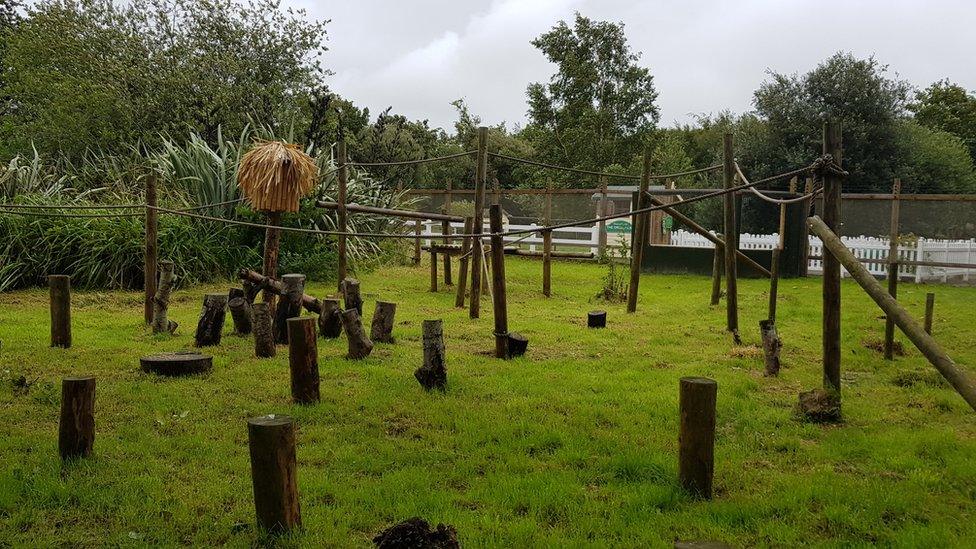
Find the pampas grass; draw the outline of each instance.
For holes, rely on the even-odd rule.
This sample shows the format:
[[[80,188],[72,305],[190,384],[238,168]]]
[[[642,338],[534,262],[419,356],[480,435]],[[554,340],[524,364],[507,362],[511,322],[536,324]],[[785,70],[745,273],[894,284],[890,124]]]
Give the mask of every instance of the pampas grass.
[[[295,145],[278,141],[263,141],[258,143],[247,152],[241,160],[237,175],[238,185],[244,193],[255,210],[282,212],[297,212],[299,208],[299,198],[306,195],[312,190],[318,175],[318,170],[315,160]]]

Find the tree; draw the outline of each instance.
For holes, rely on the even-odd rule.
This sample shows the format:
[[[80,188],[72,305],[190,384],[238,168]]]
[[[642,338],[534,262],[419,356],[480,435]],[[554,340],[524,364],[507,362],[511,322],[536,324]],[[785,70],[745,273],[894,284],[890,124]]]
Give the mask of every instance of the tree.
[[[558,68],[548,84],[532,83],[527,89],[531,125],[526,134],[533,136],[533,145],[547,162],[586,169],[604,169],[611,165],[630,166],[639,158],[643,145],[660,117],[655,103],[657,96],[649,70],[639,65],[640,54],[632,52],[627,43],[623,24],[592,20],[577,13],[572,27],[563,21],[531,42]]]
[[[928,128],[947,132],[960,138],[968,149],[972,158],[976,161],[976,97],[960,86],[946,79],[935,83],[916,94],[916,100],[908,107],[914,114],[916,122]]]
[[[959,137],[948,132],[930,128],[911,120],[898,121],[898,147],[901,152],[900,157],[905,159],[898,175],[903,180],[903,191],[910,193],[976,193],[976,176],[972,158],[966,145]]]

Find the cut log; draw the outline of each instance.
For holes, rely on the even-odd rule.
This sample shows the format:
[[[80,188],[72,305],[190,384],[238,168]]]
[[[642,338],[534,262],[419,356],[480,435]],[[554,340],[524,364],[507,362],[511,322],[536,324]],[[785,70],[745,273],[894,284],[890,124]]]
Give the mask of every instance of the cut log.
[[[206,294],[204,297],[203,305],[195,336],[195,343],[197,347],[218,345],[221,340],[227,302],[227,295],[223,294]]]
[[[528,338],[519,333],[515,332],[510,332],[508,335],[508,354],[510,359],[524,355],[527,349],[528,342]]]
[[[444,391],[446,387],[447,375],[444,348],[442,320],[423,320],[423,365],[415,371],[415,377],[425,390],[437,389]]]
[[[212,368],[212,357],[194,352],[176,352],[174,353],[164,353],[147,356],[140,358],[140,365],[144,372],[167,376],[182,376],[199,374],[209,372]]]
[[[297,466],[294,422],[290,417],[269,415],[251,418],[247,421],[248,427],[248,439],[254,500],[258,526],[267,531],[275,534],[301,527],[301,516],[297,480]]]
[[[393,331],[396,308],[396,303],[377,301],[372,319],[370,336],[371,340],[375,342],[394,343]]]
[[[356,279],[347,277],[343,281],[341,289],[343,296],[345,310],[355,309],[360,317],[362,316],[362,304],[363,304],[360,292],[360,282]]]
[[[714,380],[697,377],[682,377],[679,384],[679,481],[682,487],[692,495],[704,499],[711,499],[713,482],[717,384]]]
[[[229,301],[228,305],[234,325],[234,333],[238,335],[248,335],[252,332],[253,318],[252,306],[243,295],[236,297]]]
[[[319,309],[320,309],[318,322],[320,334],[323,338],[332,339],[339,337],[342,332],[342,323],[341,310],[338,299],[326,299],[320,301]]]
[[[347,359],[363,359],[369,356],[373,348],[373,344],[367,335],[364,328],[359,314],[356,309],[347,309],[341,313],[343,325],[347,337],[348,347]]]
[[[780,350],[783,344],[777,334],[775,322],[771,320],[762,320],[759,323],[765,360],[765,376],[777,376],[780,369]]]
[[[166,332],[174,334],[178,326],[177,323],[168,319],[168,307],[172,290],[174,275],[174,263],[171,261],[161,261],[158,266],[159,274],[159,281],[158,288],[152,300],[153,304],[152,333],[156,334]]]
[[[587,323],[588,328],[606,328],[607,311],[596,310],[598,311],[592,311],[588,313]]]
[[[289,346],[289,360],[292,398],[297,404],[308,404],[320,401],[319,388],[320,383],[317,357],[316,319],[312,317],[298,317],[287,319]]]
[[[277,344],[288,344],[287,319],[301,316],[302,310],[302,300],[304,293],[305,275],[299,274],[287,274],[282,277],[282,297],[276,310],[273,328],[274,339]]]
[[[90,456],[95,436],[94,416],[95,377],[69,377],[62,380],[62,395],[59,426],[59,452],[62,459],[70,459]]]
[[[245,298],[249,304],[253,305],[254,302],[261,289],[258,285],[253,282],[249,280],[245,279],[242,283],[244,295]]]
[[[237,274],[246,288],[249,282],[257,287],[252,290],[254,291],[266,290],[280,296],[283,292],[282,282],[270,277],[266,277],[255,271],[247,269],[240,269]],[[302,296],[302,306],[308,311],[319,314],[319,301],[315,298],[307,294]]]
[[[276,349],[273,335],[271,315],[269,305],[263,302],[253,304],[253,312],[254,324],[253,328],[255,347],[255,356],[262,358],[268,358],[276,356]]]

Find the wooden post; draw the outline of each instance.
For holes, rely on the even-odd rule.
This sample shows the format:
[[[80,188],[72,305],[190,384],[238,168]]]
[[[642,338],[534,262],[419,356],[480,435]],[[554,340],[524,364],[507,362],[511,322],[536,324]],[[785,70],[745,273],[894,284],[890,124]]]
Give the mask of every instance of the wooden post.
[[[219,345],[221,339],[225,317],[228,296],[225,294],[205,294],[202,309],[195,334],[195,345],[198,347]]]
[[[607,312],[603,310],[594,310],[587,313],[587,328],[606,328]]]
[[[716,244],[714,250],[713,259],[712,282],[712,291],[710,304],[714,306],[719,304],[722,291],[721,286],[722,272],[724,261],[724,247],[720,245]]]
[[[301,515],[297,484],[297,468],[294,421],[289,417],[278,415],[253,417],[248,420],[248,437],[254,500],[258,526],[263,529],[276,534],[301,527]]]
[[[778,337],[774,320],[767,319],[759,321],[760,330],[765,363],[765,376],[774,376],[778,375],[780,368],[780,352],[782,345],[781,339]]]
[[[443,336],[443,322],[439,320],[424,320],[422,325],[423,341],[423,365],[415,371],[415,377],[425,390],[438,389],[442,391],[446,389],[447,375]]]
[[[280,241],[280,229],[266,228],[265,235],[262,275],[272,279],[277,278],[277,269]],[[265,288],[262,293],[262,302],[267,303],[269,312],[273,319],[276,309],[276,304],[277,296],[272,290]],[[280,226],[281,220],[281,212],[272,211],[267,213],[267,220],[269,225],[276,226]]]
[[[450,254],[444,252],[443,257],[444,283],[447,287],[453,285]],[[446,190],[444,204],[444,214],[450,214],[452,183],[449,179],[446,185]],[[442,223],[443,244],[448,245],[452,242],[449,237],[452,233],[452,229],[449,221],[445,220]]]
[[[835,393],[839,404],[841,387],[841,325],[840,321],[841,309],[841,266],[839,260],[833,254],[824,254],[823,261],[823,375],[824,389],[829,393]],[[824,212],[823,220],[829,230],[840,237],[841,193],[841,177],[826,170],[824,174]],[[823,154],[831,154],[835,163],[840,166],[842,162],[842,135],[840,123],[829,121],[824,124]]]
[[[340,337],[342,330],[341,308],[337,299],[325,299],[320,302],[319,319],[319,331],[323,338],[332,339]]]
[[[714,464],[714,446],[716,415],[717,384],[714,380],[698,377],[685,377],[680,380],[679,406],[680,422],[679,447],[679,480],[683,488],[694,496],[704,499],[711,499]]]
[[[360,317],[362,316],[362,307],[363,303],[361,293],[360,283],[358,279],[350,278],[345,278],[341,284],[340,289],[342,291],[345,309],[355,309]]]
[[[370,339],[375,342],[391,343],[395,342],[393,331],[395,319],[396,307],[396,303],[381,301],[376,301],[375,308],[371,323]]]
[[[924,323],[924,330],[928,336],[932,334],[933,317],[934,311],[935,293],[926,293],[926,301]]]
[[[347,230],[347,208],[346,210],[348,177],[347,156],[345,137],[340,137],[337,148],[339,167],[337,182],[338,186],[337,191],[337,231],[345,233]],[[343,281],[347,276],[347,241],[345,235],[341,234],[338,237],[338,266],[337,270],[338,278],[337,284],[341,288]]]
[[[493,303],[495,345],[495,357],[505,359],[509,358],[508,345],[507,300],[506,295],[504,255],[504,243],[501,234],[503,230],[502,212],[500,204],[493,204],[490,208],[491,252],[492,297]]]
[[[343,325],[347,338],[347,353],[346,358],[355,360],[364,359],[369,356],[374,346],[372,342],[367,335],[363,326],[359,312],[355,309],[345,309],[341,314]]]
[[[636,311],[637,306],[639,285],[643,250],[646,240],[648,228],[647,224],[648,214],[637,214],[634,220],[632,238],[632,252],[627,304],[627,312],[632,313]],[[649,149],[645,149],[643,159],[643,166],[638,195],[636,209],[642,209],[647,203],[647,192],[650,182],[651,154]]]
[[[320,384],[317,357],[317,350],[316,317],[294,317],[287,319],[287,324],[291,389],[292,398],[295,403],[302,404],[314,403],[320,401],[319,388]]]
[[[732,333],[736,343],[740,342],[738,327],[737,273],[737,262],[736,257],[739,246],[739,238],[736,220],[736,213],[735,194],[730,192],[724,195],[724,217],[725,263],[727,318],[727,330]],[[735,171],[734,166],[733,137],[731,133],[725,133],[723,140],[723,180],[725,189],[731,189],[735,184],[734,175]]]
[[[802,260],[800,271],[800,275],[804,277],[808,276],[809,260],[810,254],[809,237],[809,233],[804,233],[803,241]],[[804,194],[808,195],[813,192],[814,184],[814,177],[808,176],[805,181]],[[814,198],[812,197],[802,202],[803,210],[807,216],[812,215],[811,208],[814,202]]]
[[[459,308],[463,308],[464,306],[470,258],[468,257],[471,253],[472,247],[472,241],[470,237],[464,237],[462,240],[461,255],[459,262],[459,273],[456,291],[455,307]],[[465,217],[463,234],[471,234],[473,225],[473,217]]]
[[[90,456],[95,436],[94,413],[95,383],[95,377],[67,377],[62,380],[62,395],[60,413],[58,446],[60,455],[63,460]]]
[[[176,322],[168,319],[168,307],[172,289],[174,274],[174,263],[171,261],[163,261],[159,263],[159,282],[157,291],[153,299],[153,308],[152,331],[154,334],[166,332],[173,334],[178,326]]]
[[[51,327],[51,347],[71,348],[72,341],[70,304],[71,300],[71,295],[70,277],[66,275],[48,275]]]
[[[606,176],[600,176],[600,200],[598,203],[598,213],[597,217],[603,217],[608,215],[608,188]],[[607,252],[607,236],[606,221],[602,220],[598,222],[598,257],[604,257]]]
[[[253,326],[253,314],[251,304],[242,296],[236,296],[228,302],[228,309],[230,310],[234,326],[234,333],[237,335],[248,335],[252,332]]]
[[[771,271],[769,292],[768,301],[768,314],[767,319],[771,322],[775,323],[776,317],[778,282],[780,262],[780,248],[773,248],[771,255]]]
[[[892,187],[891,214],[887,273],[887,285],[888,293],[897,300],[898,273],[899,267],[898,261],[900,208],[900,197],[901,183],[900,179],[895,179]],[[884,359],[893,361],[894,355],[894,333],[895,325],[893,319],[886,317],[884,341]]]
[[[271,311],[268,303],[253,303],[253,309],[254,324],[253,328],[255,348],[255,356],[261,358],[270,358],[276,356],[276,349],[273,332],[273,321]]]
[[[147,206],[145,212],[145,247],[144,270],[144,287],[145,295],[144,308],[145,320],[147,324],[151,324],[153,317],[153,299],[157,292],[158,233],[158,211],[154,208],[158,206],[157,191],[157,176],[153,173],[147,177],[145,196]]]
[[[478,134],[477,165],[475,186],[474,209],[474,215],[472,233],[479,235],[473,239],[473,251],[471,261],[471,281],[469,318],[480,318],[480,299],[482,290],[483,250],[483,244],[482,240],[484,211],[487,167],[487,149],[488,127],[479,127]]]
[[[976,382],[948,356],[935,339],[924,331],[923,327],[918,324],[910,313],[895,300],[866,269],[850,251],[837,235],[832,232],[820,218],[813,217],[808,220],[811,231],[823,240],[824,248],[838,259],[854,279],[888,316],[894,319],[896,325],[912,342],[974,410],[976,410]]]
[[[543,295],[547,297],[551,297],[551,269],[552,247],[552,230],[546,230],[542,232],[543,242]],[[550,226],[552,223],[552,182],[547,183],[547,191],[545,195],[543,226]]]
[[[302,299],[304,295],[305,275],[299,274],[287,274],[282,277],[282,297],[274,318],[273,331],[276,344],[288,344],[288,319],[301,316],[302,312]]]
[[[414,243],[414,255],[413,260],[415,265],[420,265],[421,261],[421,240],[420,236],[422,233],[422,222],[419,218],[414,221],[414,232],[415,236]]]
[[[429,252],[430,258],[430,292],[437,292],[438,288],[438,280],[437,253],[433,250],[433,246]]]

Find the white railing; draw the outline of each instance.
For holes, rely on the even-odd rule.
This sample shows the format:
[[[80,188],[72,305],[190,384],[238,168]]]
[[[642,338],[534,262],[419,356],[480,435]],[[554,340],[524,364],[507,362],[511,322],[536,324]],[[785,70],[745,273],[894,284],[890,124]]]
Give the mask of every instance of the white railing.
[[[580,251],[587,250],[596,256],[599,252],[599,226],[595,225],[591,227],[573,227],[554,229],[552,241],[554,250],[559,248],[570,251]],[[512,243],[517,241],[520,246],[526,247],[531,251],[539,251],[543,241],[541,233],[524,234],[503,237],[506,243]],[[430,245],[432,237],[442,235],[442,221],[425,220],[420,222],[422,226],[421,234],[425,245]],[[537,228],[541,226],[535,223],[527,225],[506,224],[502,225],[504,232]],[[463,232],[463,223],[457,222],[451,222],[452,232],[457,233]],[[414,228],[413,222],[407,222],[408,227]]]

